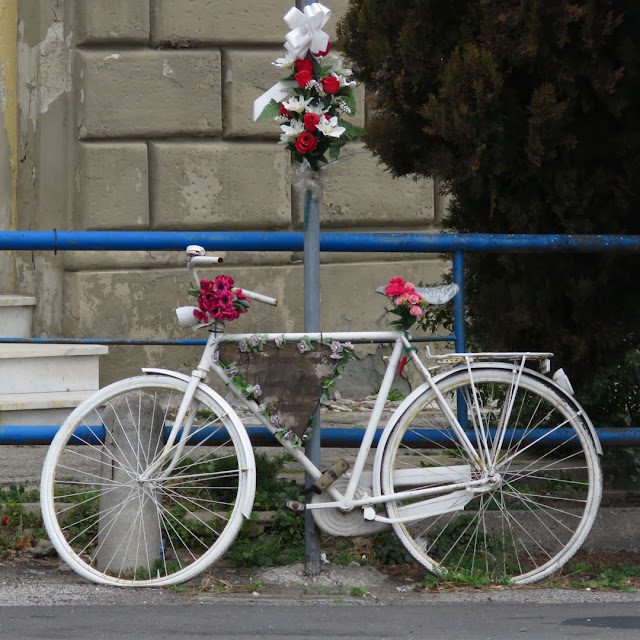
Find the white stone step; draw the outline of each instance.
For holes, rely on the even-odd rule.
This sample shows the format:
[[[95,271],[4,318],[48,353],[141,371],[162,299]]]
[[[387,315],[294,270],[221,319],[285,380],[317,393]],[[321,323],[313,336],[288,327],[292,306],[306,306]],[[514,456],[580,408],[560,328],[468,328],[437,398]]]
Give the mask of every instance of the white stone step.
[[[21,338],[26,338],[31,336],[31,332],[33,309],[36,304],[36,298],[31,296],[11,295],[0,295],[0,337]]]
[[[7,426],[59,426],[78,404],[93,394],[96,390],[86,390],[84,391],[32,393],[0,394],[0,427]]]
[[[0,344],[0,393],[5,394],[42,393],[96,390],[99,386],[99,356],[108,354],[108,347],[101,345],[28,344],[14,344]]]

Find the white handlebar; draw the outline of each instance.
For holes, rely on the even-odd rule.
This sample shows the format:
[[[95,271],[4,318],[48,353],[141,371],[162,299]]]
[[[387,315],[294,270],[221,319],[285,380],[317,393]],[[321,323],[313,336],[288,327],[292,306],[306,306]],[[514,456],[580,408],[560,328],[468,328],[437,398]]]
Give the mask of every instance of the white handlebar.
[[[205,266],[223,263],[223,259],[216,256],[206,256],[204,248],[196,245],[191,245],[186,249],[187,261],[187,268],[192,284],[196,284],[201,281],[195,269],[198,266]],[[255,292],[249,291],[243,288],[233,287],[233,291],[240,289],[247,298],[277,307],[278,300]]]

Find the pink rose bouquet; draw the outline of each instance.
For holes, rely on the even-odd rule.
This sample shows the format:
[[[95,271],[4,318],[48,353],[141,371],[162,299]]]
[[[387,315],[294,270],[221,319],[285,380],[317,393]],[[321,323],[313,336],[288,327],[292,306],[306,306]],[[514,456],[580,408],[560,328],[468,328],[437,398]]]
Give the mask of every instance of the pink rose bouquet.
[[[235,320],[243,313],[248,311],[250,301],[246,298],[241,289],[233,287],[234,281],[230,276],[220,275],[213,280],[200,280],[200,291],[191,291],[190,294],[198,298],[199,309],[195,309],[193,313],[196,318],[203,322],[218,321],[227,322]]]
[[[428,303],[423,297],[416,292],[414,283],[406,282],[401,278],[397,277],[391,279],[389,284],[384,290],[384,294],[392,301],[393,307],[390,312],[398,317],[390,322],[391,325],[401,330],[407,330],[415,324],[425,317],[425,313]]]

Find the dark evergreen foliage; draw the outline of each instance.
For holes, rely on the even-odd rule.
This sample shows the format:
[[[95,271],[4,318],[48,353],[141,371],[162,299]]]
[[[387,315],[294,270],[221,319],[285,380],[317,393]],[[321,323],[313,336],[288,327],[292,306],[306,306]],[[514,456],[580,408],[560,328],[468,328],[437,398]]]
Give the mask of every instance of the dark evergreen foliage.
[[[640,3],[636,0],[353,0],[339,27],[342,48],[354,63],[357,78],[366,83],[372,101],[367,144],[395,175],[441,176],[453,198],[446,225],[456,232],[519,233],[640,234]],[[467,257],[467,294],[471,335],[486,349],[551,349],[557,354],[556,363],[566,368],[591,410],[638,424],[640,401],[638,397],[640,329],[640,258],[597,254],[534,255],[482,254]]]

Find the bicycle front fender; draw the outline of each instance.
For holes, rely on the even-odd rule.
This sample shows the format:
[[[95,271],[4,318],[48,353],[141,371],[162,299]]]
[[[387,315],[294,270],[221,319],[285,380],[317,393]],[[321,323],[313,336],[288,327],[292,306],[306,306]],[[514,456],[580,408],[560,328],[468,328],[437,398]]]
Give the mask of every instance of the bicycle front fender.
[[[249,519],[251,515],[253,506],[255,492],[256,472],[255,458],[253,452],[253,447],[245,427],[235,411],[226,400],[210,387],[201,381],[197,388],[205,394],[227,414],[229,418],[233,423],[244,450],[246,458],[245,463],[251,489],[248,493],[244,504],[241,505],[241,511],[245,518]],[[180,380],[189,383],[191,377],[185,374],[169,370],[153,368],[142,368],[143,373],[147,375],[157,375],[164,376]]]

